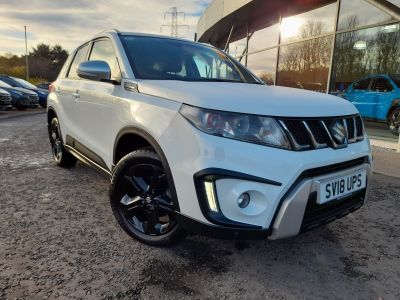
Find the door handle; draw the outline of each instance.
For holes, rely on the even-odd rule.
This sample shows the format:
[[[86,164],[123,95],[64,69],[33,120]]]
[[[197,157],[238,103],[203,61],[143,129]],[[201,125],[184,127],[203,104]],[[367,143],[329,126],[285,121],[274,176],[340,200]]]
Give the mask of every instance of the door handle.
[[[79,100],[80,96],[78,89],[76,92],[72,93],[72,95],[76,101]]]

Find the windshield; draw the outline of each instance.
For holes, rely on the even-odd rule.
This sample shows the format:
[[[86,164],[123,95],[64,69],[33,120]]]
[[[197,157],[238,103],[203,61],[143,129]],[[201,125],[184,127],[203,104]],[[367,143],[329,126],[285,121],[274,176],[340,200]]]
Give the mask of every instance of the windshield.
[[[390,76],[393,81],[394,81],[398,88],[399,87],[400,89],[400,75],[396,75],[394,76]]]
[[[0,87],[4,87],[11,88],[11,86],[1,80],[0,81]]]
[[[23,88],[32,89],[36,89],[36,87],[30,83],[22,79],[13,77],[14,80],[18,82],[18,84],[22,86]]]
[[[186,41],[182,41],[173,39],[143,36],[122,36],[123,43],[136,77],[142,79],[169,80],[200,81],[235,82],[256,83],[261,84],[243,67],[221,51],[207,46]]]

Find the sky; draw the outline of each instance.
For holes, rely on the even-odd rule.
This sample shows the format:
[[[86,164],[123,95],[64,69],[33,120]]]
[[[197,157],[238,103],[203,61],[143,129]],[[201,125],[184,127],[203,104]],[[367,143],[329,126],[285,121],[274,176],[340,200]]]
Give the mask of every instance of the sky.
[[[178,35],[185,38],[193,39],[198,19],[212,0],[63,0],[0,0],[0,56],[6,53],[21,54],[25,53],[24,32],[24,25],[27,25],[28,39],[28,51],[39,43],[44,43],[52,45],[59,44],[70,52],[81,43],[97,33],[110,28],[115,28],[121,31],[143,32],[169,35],[171,30],[167,27],[159,28],[163,24],[171,24],[171,18],[167,16],[164,21],[164,13],[172,7],[177,7],[179,11],[185,12],[185,19],[180,15],[179,23],[189,25],[189,29],[182,27]]]

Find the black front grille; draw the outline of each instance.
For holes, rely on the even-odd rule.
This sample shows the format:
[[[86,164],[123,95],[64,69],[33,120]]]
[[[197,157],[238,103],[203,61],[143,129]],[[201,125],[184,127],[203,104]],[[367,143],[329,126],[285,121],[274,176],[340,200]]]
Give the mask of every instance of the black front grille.
[[[38,101],[39,99],[38,95],[31,95],[30,94],[29,99],[34,101]]]
[[[317,196],[316,192],[311,194],[308,200],[307,206],[305,211],[301,228],[300,232],[305,232],[318,226],[326,224],[337,219],[341,218],[350,213],[356,210],[361,207],[364,203],[365,196],[366,190],[363,190],[355,193],[345,198],[337,200],[332,201],[321,205],[316,202]]]
[[[349,143],[353,143],[362,140],[364,137],[364,128],[362,120],[360,116],[355,116],[335,118],[315,119],[280,119],[279,122],[286,133],[292,145],[293,150],[299,151],[317,149],[329,147],[336,148],[340,148],[345,146]],[[340,122],[346,133],[346,139],[342,144],[334,139],[331,127],[336,121]]]
[[[11,101],[11,96],[7,95],[0,94],[0,101],[3,102],[7,102]]]
[[[355,119],[353,118],[347,118],[345,119],[348,133],[349,140],[350,140],[354,139],[357,135],[355,131]]]
[[[285,124],[287,128],[291,133],[296,143],[301,146],[307,146],[311,143],[310,138],[303,123],[296,120],[287,120],[286,119]]]

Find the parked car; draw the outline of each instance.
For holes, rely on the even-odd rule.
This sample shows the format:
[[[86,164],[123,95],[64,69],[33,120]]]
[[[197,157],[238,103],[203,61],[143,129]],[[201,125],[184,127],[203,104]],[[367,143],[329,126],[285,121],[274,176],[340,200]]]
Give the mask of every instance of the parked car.
[[[400,131],[400,75],[390,74],[373,74],[365,77],[351,84],[348,89],[342,96],[347,99],[355,105],[359,111],[362,117],[386,122],[391,132],[397,136],[399,135]]]
[[[51,83],[52,82],[46,82],[37,84],[36,83],[36,87],[40,89],[43,89],[48,91],[49,87]]]
[[[369,144],[361,118],[353,104],[341,98],[314,92],[283,87],[267,86],[241,64],[214,47],[184,40],[143,34],[123,33],[112,30],[101,33],[84,43],[71,54],[50,90],[47,112],[49,135],[54,160],[59,167],[71,168],[78,159],[99,170],[111,178],[110,193],[111,208],[119,224],[126,232],[140,241],[153,245],[164,245],[178,239],[187,232],[206,234],[217,237],[241,239],[267,238],[276,239],[290,237],[341,217],[361,207],[367,196],[367,186],[370,181],[372,160]]]
[[[4,82],[0,80],[0,88],[7,91],[11,95],[12,99],[12,106],[16,107],[19,110],[23,110],[29,108],[36,108],[39,104],[39,97],[36,93],[26,89],[18,87],[13,87]]]
[[[39,105],[43,107],[47,107],[47,103],[48,89],[42,89],[37,87],[25,80],[20,78],[9,76],[4,75],[0,75],[0,80],[8,84],[13,87],[18,87],[33,91],[34,92],[39,96]]]
[[[0,88],[0,109],[5,110],[10,109],[12,106],[12,99],[10,93],[9,93],[5,90]]]

